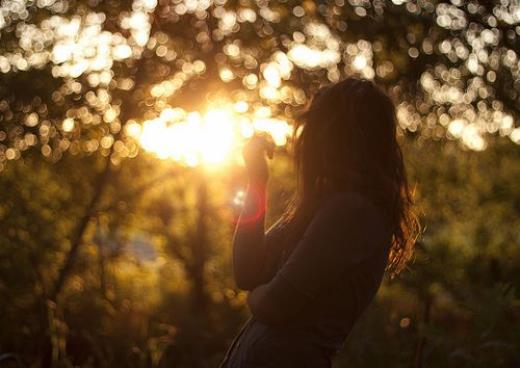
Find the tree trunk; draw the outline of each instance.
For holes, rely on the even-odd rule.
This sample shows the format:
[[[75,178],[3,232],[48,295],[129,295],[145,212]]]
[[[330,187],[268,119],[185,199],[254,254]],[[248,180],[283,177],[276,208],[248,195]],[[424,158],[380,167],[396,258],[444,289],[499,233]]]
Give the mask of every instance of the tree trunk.
[[[94,190],[83,215],[79,220],[78,223],[71,236],[70,248],[67,254],[63,265],[58,274],[58,276],[50,295],[48,297],[48,302],[57,304],[58,298],[70,274],[82,243],[84,234],[87,228],[89,223],[94,215],[99,201],[106,187],[111,171],[110,155],[106,158],[104,167],[97,177],[94,184]],[[44,319],[46,326],[46,336],[43,343],[43,348],[41,367],[46,368],[53,366],[53,348],[50,333],[51,322],[45,310],[44,313]]]
[[[95,209],[106,187],[111,171],[110,155],[106,159],[103,170],[98,175],[94,184],[94,191],[82,217],[80,219],[71,237],[71,245],[66,257],[63,265],[59,272],[57,280],[49,298],[56,303],[58,297],[66,282],[75,261],[87,227],[92,218],[95,213]]]

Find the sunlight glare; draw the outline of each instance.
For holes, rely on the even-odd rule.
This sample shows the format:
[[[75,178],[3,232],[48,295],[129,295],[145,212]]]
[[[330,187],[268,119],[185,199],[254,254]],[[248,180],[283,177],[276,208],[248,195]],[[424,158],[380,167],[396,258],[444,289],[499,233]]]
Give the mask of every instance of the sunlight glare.
[[[241,149],[246,140],[256,132],[265,132],[271,135],[276,145],[281,146],[287,144],[287,139],[292,133],[292,127],[284,120],[270,117],[270,109],[266,107],[257,109],[251,116],[246,115],[248,104],[244,101],[240,101],[234,104],[226,104],[221,107],[210,109],[203,115],[198,112],[186,112],[179,108],[163,110],[159,117],[144,122],[141,127],[133,126],[127,132],[138,140],[142,148],[153,153],[162,159],[172,159],[190,166],[213,166],[233,162],[242,162]]]

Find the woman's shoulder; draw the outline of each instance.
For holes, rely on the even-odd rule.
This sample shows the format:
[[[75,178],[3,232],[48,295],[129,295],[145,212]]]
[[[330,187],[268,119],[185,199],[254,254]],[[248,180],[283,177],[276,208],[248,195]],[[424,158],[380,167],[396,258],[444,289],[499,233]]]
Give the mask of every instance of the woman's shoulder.
[[[370,221],[372,227],[376,227],[379,222],[383,228],[389,226],[389,219],[385,210],[376,204],[374,200],[369,195],[359,191],[349,190],[344,191],[338,191],[330,194],[325,198],[319,211],[323,215],[331,214],[342,215],[345,219],[354,217],[358,220],[356,222]]]
[[[358,191],[343,191],[337,191],[330,194],[325,198],[321,208],[331,209],[336,208],[347,208],[360,210],[363,209],[372,210],[376,210],[377,208],[369,196],[365,194]]]

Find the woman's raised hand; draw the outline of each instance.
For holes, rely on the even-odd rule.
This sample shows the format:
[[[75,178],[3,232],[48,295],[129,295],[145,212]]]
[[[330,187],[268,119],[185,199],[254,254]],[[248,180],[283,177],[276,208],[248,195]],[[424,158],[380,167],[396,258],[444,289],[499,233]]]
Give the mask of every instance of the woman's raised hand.
[[[273,140],[270,135],[263,133],[256,134],[247,141],[243,148],[243,155],[250,183],[265,185],[267,183],[269,176],[269,170],[266,158],[266,154],[269,159],[273,158],[274,149],[275,145]]]

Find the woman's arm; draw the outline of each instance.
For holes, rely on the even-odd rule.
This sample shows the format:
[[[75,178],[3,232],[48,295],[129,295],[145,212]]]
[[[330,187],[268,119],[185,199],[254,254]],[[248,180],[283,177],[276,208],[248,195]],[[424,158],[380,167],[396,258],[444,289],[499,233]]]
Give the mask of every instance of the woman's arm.
[[[239,288],[250,291],[263,282],[266,282],[264,272],[268,257],[267,241],[265,234],[266,190],[268,178],[268,168],[265,154],[272,158],[272,147],[266,138],[255,136],[245,145],[243,153],[249,180],[243,208],[237,223],[233,240],[233,270],[236,283]]]
[[[261,183],[249,183],[245,198],[244,206],[237,223],[233,239],[233,265],[234,277],[237,285],[240,289],[251,290],[258,286],[266,255],[266,246],[264,230],[265,224],[266,194],[266,187]]]

